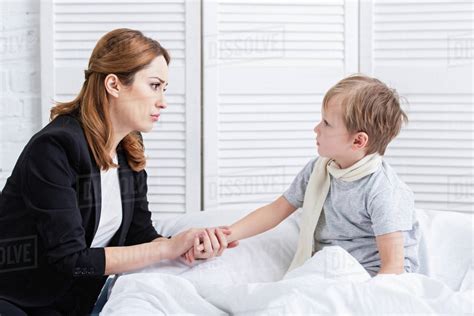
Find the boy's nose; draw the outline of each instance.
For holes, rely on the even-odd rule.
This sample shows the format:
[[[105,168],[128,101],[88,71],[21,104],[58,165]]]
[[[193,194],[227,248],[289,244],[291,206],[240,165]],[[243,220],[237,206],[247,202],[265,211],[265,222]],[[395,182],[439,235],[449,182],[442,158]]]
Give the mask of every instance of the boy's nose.
[[[316,134],[319,134],[318,130],[319,132],[319,127],[320,123],[318,124],[313,128],[315,129],[313,129]]]

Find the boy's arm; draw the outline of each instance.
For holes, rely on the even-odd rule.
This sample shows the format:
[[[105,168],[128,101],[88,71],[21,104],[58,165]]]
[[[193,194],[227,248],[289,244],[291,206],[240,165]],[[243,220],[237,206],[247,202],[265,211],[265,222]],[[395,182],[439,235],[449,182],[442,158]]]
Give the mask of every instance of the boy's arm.
[[[240,239],[244,239],[264,232],[276,226],[290,215],[297,209],[292,205],[282,196],[281,196],[273,202],[269,204],[257,209],[233,224],[229,228],[231,232],[227,237],[227,242],[228,248],[235,247]],[[190,249],[187,253],[183,255],[184,259],[188,264],[192,264],[196,258],[201,259],[200,253],[204,247],[197,238],[194,247]]]
[[[275,227],[295,211],[297,209],[292,205],[282,196],[269,204],[257,209],[243,218],[236,222],[230,226],[231,233],[227,238],[228,242],[244,239],[264,232]]]
[[[404,272],[404,239],[402,231],[396,231],[398,232],[389,233],[377,236],[376,237],[376,241],[381,261],[381,267],[378,274],[400,274]]]

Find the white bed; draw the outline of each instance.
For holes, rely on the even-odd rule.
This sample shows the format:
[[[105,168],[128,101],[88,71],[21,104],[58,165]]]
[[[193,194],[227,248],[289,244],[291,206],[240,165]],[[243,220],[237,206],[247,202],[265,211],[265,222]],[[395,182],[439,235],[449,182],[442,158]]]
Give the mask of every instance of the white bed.
[[[294,253],[298,232],[298,212],[272,230],[244,241],[236,248],[227,250],[222,257],[200,262],[192,267],[178,261],[160,263],[142,270],[119,276],[109,291],[109,298],[100,315],[129,315],[196,314],[210,315],[241,314],[249,315],[328,314],[372,314],[395,313],[399,314],[434,313],[454,315],[473,314],[474,285],[473,280],[473,241],[473,215],[450,212],[440,212],[417,210],[423,235],[420,245],[421,270],[419,274],[385,275],[371,278],[353,257],[339,247],[329,247],[319,252],[303,266],[284,276]],[[190,227],[214,226],[228,224],[243,216],[245,212],[226,212],[222,211],[191,214],[158,223],[157,230],[165,235],[171,235]]]

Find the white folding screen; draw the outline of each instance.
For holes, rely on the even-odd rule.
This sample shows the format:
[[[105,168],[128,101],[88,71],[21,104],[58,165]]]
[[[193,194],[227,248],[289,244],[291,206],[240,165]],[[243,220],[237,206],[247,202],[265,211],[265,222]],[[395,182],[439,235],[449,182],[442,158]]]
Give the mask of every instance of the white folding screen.
[[[473,73],[474,10],[472,1],[432,0],[428,2],[420,0],[377,0],[361,2],[361,71],[379,78],[391,84],[408,100],[407,110],[410,121],[397,140],[390,145],[385,158],[394,167],[405,182],[414,190],[417,207],[438,210],[473,211],[474,196],[473,159],[474,122]]]
[[[203,1],[203,63],[204,175],[204,210],[215,209],[254,208],[272,200],[282,193],[297,173],[311,157],[317,155],[313,128],[320,118],[320,107],[325,91],[343,77],[358,70],[358,5],[356,1],[234,1]]]
[[[417,207],[444,210],[473,211],[473,84],[472,73],[473,10],[471,1],[423,0],[388,1],[239,0],[171,1],[145,0],[135,1],[89,0],[85,1],[47,0],[41,6],[42,91],[43,123],[47,122],[51,100],[69,100],[79,91],[89,55],[96,41],[107,31],[120,27],[135,28],[160,41],[171,52],[170,85],[167,93],[168,107],[153,132],[144,135],[148,159],[150,209],[160,215],[200,210],[202,192],[204,210],[216,209],[253,208],[272,200],[282,193],[303,165],[312,157],[317,156],[313,127],[319,121],[322,97],[329,87],[348,74],[362,72],[379,78],[396,88],[408,101],[409,124],[389,147],[386,159],[415,192]]]
[[[170,0],[163,1],[151,0],[130,1],[126,0],[88,0],[84,1],[62,0],[50,0],[41,2],[42,102],[43,125],[47,123],[52,100],[62,101],[74,98],[82,85],[89,56],[97,40],[104,34],[116,28],[129,28],[141,30],[146,35],[159,41],[165,48],[169,49],[172,59],[170,66],[169,87],[166,93],[168,108],[162,112],[161,120],[150,133],[144,134],[147,161],[148,183],[150,208],[154,213],[153,218],[160,212],[160,217],[167,213],[173,214],[200,210],[200,85],[200,5],[198,1]]]

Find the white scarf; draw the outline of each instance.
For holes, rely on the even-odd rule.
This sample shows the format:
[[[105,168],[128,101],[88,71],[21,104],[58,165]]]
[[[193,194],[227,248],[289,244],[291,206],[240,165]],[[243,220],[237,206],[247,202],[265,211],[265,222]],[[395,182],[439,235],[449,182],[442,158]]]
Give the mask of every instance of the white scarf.
[[[319,157],[315,164],[314,169],[310,177],[305,193],[303,205],[303,211],[300,224],[300,231],[297,249],[295,255],[288,271],[290,271],[302,265],[305,261],[311,257],[315,229],[317,224],[326,198],[330,187],[330,175],[337,179],[349,182],[355,181],[375,172],[379,167],[382,161],[381,156],[377,153],[366,156],[353,165],[345,169],[339,169],[335,161],[328,158]]]

